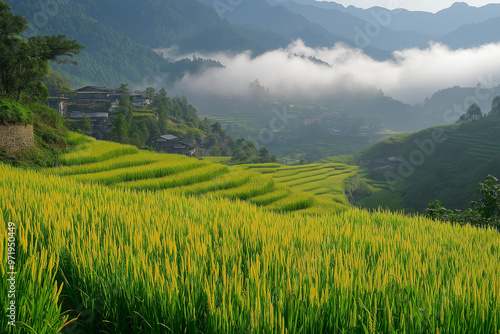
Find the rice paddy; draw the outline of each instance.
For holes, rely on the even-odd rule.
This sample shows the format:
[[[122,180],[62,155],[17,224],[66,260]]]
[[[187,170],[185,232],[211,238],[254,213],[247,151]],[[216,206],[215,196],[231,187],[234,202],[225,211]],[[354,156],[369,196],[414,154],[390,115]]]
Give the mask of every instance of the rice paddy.
[[[442,224],[419,217],[409,217],[387,212],[368,212],[353,208],[321,215],[304,215],[297,212],[282,214],[264,210],[250,203],[214,196],[188,197],[170,190],[134,191],[125,188],[78,181],[71,177],[62,177],[17,169],[0,165],[0,234],[7,235],[8,221],[16,224],[17,315],[16,332],[31,333],[271,333],[500,333],[500,236],[498,231]],[[293,195],[294,191],[267,175],[261,175],[274,189],[249,200],[277,192],[274,204],[281,207],[295,200],[293,196],[281,197],[280,190]],[[2,264],[0,271],[0,302],[6,306],[7,266]],[[14,333],[1,307],[0,327],[8,333]],[[239,182],[256,172],[238,170]],[[0,252],[7,255],[7,238],[1,237]],[[309,193],[297,193],[296,199],[307,203]],[[227,186],[229,171],[222,176]],[[207,189],[217,187],[215,178]]]
[[[75,151],[62,157],[61,166],[44,170],[45,174],[53,174],[90,184],[99,184],[124,189],[140,191],[168,191],[172,193],[193,196],[205,195],[236,200],[245,200],[271,211],[282,212],[298,211],[309,214],[324,214],[346,209],[350,206],[343,192],[343,182],[347,177],[355,172],[355,167],[333,163],[291,167],[274,163],[237,166],[230,167],[212,162],[178,155],[161,154],[136,150],[126,146],[73,136],[73,140],[81,143]]]

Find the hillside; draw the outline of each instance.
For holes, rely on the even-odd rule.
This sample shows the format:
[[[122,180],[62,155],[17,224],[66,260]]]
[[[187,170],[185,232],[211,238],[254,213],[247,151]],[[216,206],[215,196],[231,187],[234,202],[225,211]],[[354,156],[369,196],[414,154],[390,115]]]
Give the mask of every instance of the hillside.
[[[29,18],[31,26],[28,35],[45,34],[64,34],[70,39],[74,39],[87,48],[76,59],[79,63],[78,67],[66,65],[52,64],[54,71],[67,77],[74,86],[96,85],[116,87],[123,83],[129,83],[143,87],[172,83],[187,72],[197,73],[200,64],[195,61],[172,62],[164,59],[151,49],[153,47],[171,47],[176,44],[185,45],[186,49],[181,51],[193,51],[193,46],[207,40],[218,41],[211,46],[240,51],[249,49],[261,52],[263,48],[238,32],[227,27],[219,27],[221,23],[214,10],[194,1],[170,2],[140,1],[141,8],[136,8],[137,4],[120,2],[120,7],[112,1],[97,2],[90,0],[66,3],[46,10],[38,3],[23,0],[10,2],[13,8],[13,12]],[[161,14],[172,20],[162,18]],[[40,17],[47,19],[41,22]],[[207,48],[207,52],[215,50]],[[158,15],[151,18],[152,14]]]
[[[451,124],[457,121],[461,114],[465,113],[470,104],[470,97],[474,99],[484,113],[490,110],[494,97],[500,95],[500,86],[485,89],[484,86],[470,87],[460,87],[457,86],[441,90],[435,93],[424,101],[424,103],[413,106],[413,112],[418,114],[422,117],[420,121],[422,126],[426,128],[444,124]]]
[[[169,192],[140,192],[80,183],[73,180],[0,166],[0,230],[3,235],[14,234],[17,247],[15,258],[16,287],[25,297],[17,299],[16,310],[17,327],[48,333],[100,332],[104,333],[227,332],[313,332],[358,331],[419,333],[423,331],[466,333],[493,333],[500,328],[499,261],[500,237],[496,231],[446,225],[416,217],[411,218],[384,212],[373,213],[352,209],[332,215],[310,216],[266,212],[248,204],[207,197],[189,198]],[[0,311],[0,327],[11,329],[4,311]],[[7,253],[7,238],[0,238],[0,252]],[[0,277],[4,282],[10,277],[3,269]],[[7,301],[7,294],[0,294],[2,305]]]
[[[395,209],[400,209],[387,201],[394,201],[394,196],[401,198],[402,207],[408,208],[422,212],[429,204],[438,198],[447,207],[451,209],[465,209],[471,200],[477,199],[475,193],[477,184],[485,179],[488,174],[500,175],[500,119],[496,117],[488,117],[477,121],[473,122],[427,129],[414,134],[395,136],[380,142],[362,151],[357,157],[359,163],[368,169],[367,175],[368,181],[382,193],[391,195],[386,197],[378,195],[378,205],[386,205]],[[396,165],[392,164],[392,168],[383,167],[391,164],[387,159],[391,157],[401,159],[402,163],[396,161]],[[376,204],[368,199],[372,204]]]

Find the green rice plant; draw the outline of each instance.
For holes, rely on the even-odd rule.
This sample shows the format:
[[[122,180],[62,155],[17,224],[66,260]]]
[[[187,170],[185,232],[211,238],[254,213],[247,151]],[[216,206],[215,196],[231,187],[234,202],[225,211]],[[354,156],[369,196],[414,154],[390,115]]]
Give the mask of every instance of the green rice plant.
[[[184,186],[174,189],[175,193],[179,194],[192,195],[200,195],[215,191],[240,187],[249,182],[254,175],[253,173],[245,171],[231,171],[230,173],[226,173],[211,180],[194,184],[188,186]]]
[[[223,174],[228,173],[229,169],[227,166],[214,164],[209,164],[207,165],[199,165],[199,167],[164,177],[158,178],[153,178],[138,180],[137,181],[123,182],[116,184],[116,187],[137,190],[161,190],[176,187],[181,187],[211,180]]]
[[[197,168],[206,165],[206,163],[193,159],[181,156],[175,156],[178,158],[174,161],[159,161],[147,165],[109,170],[101,172],[84,174],[73,175],[68,176],[74,180],[102,184],[107,185],[112,185],[117,183],[124,182],[156,178],[160,178]]]
[[[254,173],[251,178],[249,182],[246,183],[239,187],[229,189],[221,190],[214,192],[219,196],[226,197],[232,199],[239,199],[244,200],[248,199],[252,197],[259,196],[267,193],[273,189],[274,185],[274,180],[271,178],[258,173]]]
[[[110,142],[98,141],[92,141],[81,144],[77,147],[77,151],[63,155],[60,159],[60,163],[63,165],[77,165],[98,162],[129,154],[136,154],[140,151],[136,148],[137,147]]]
[[[178,160],[178,157],[173,155],[162,155],[154,153],[145,152],[141,152],[138,154],[126,155],[99,162],[94,163],[70,166],[63,166],[44,170],[44,172],[64,176],[102,172],[122,168],[132,167],[146,165],[160,161],[173,161]]]
[[[69,131],[67,133],[67,141],[70,146],[78,146],[87,143],[95,141],[95,139],[75,132]]]
[[[312,207],[315,203],[314,195],[310,194],[293,192],[286,197],[274,202],[264,208],[272,211],[281,212],[285,212],[296,211],[306,209]]]
[[[262,168],[258,169],[258,172],[262,174],[272,174],[277,172],[276,169],[270,168]]]
[[[330,176],[337,175],[336,171],[330,171],[326,170],[319,173],[316,171],[304,174],[297,178],[291,178],[289,177],[285,179],[281,178],[279,180],[280,183],[290,186],[290,187],[299,186],[310,183],[314,183],[319,181],[323,181],[330,177]]]
[[[16,332],[63,333],[272,333],[498,333],[500,326],[500,238],[498,231],[450,225],[415,216],[410,217],[382,211],[369,212],[347,207],[333,214],[315,214],[321,210],[317,203],[296,213],[278,214],[244,202],[211,197],[188,197],[169,192],[140,192],[81,183],[73,180],[0,165],[0,233],[6,237],[8,222],[15,222],[17,227],[18,295],[16,299],[17,319]],[[2,310],[0,328],[13,330]],[[0,304],[7,305],[6,288],[1,288]],[[0,270],[0,279],[5,285],[7,268],[4,264]],[[0,252],[7,253],[6,238],[0,239]]]
[[[263,163],[261,164],[249,164],[243,165],[244,168],[253,169],[277,169],[283,167],[283,165],[276,163]]]
[[[290,195],[291,191],[289,188],[281,186],[276,186],[274,190],[265,194],[258,196],[250,198],[250,202],[259,206],[269,205],[270,204],[277,201],[282,199]]]

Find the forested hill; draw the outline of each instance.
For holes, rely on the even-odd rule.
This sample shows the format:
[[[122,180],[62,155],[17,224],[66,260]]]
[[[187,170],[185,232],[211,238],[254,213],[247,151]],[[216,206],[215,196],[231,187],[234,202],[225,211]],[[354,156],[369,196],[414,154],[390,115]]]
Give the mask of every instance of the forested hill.
[[[264,49],[255,42],[223,24],[214,9],[201,4],[195,0],[173,1],[146,0],[141,2],[131,0],[121,1],[106,0],[100,1],[91,0],[56,2],[35,2],[27,0],[8,0],[15,14],[21,14],[30,20],[30,35],[43,34],[65,34],[67,38],[76,40],[86,48],[77,59],[80,67],[53,64],[54,71],[66,76],[74,86],[96,84],[116,87],[125,82],[148,86],[154,85],[155,81],[173,81],[186,72],[195,72],[206,66],[222,66],[216,62],[193,59],[177,62],[167,61],[153,51],[153,47],[169,47],[175,45],[186,46],[182,51],[191,52],[191,45],[205,45],[208,52],[211,47],[218,49],[249,50],[260,52]],[[207,40],[217,40],[217,43],[206,43]]]
[[[386,187],[392,189],[392,196],[386,196],[379,205],[400,209],[388,202],[391,197],[399,196],[405,208],[422,212],[426,209],[428,204],[438,199],[448,208],[462,210],[466,209],[470,201],[479,199],[476,194],[477,184],[485,179],[490,174],[500,176],[500,96],[494,99],[492,110],[488,112],[488,116],[466,117],[473,106],[460,118],[465,120],[454,125],[431,128],[412,134],[403,134],[392,137],[378,143],[364,150],[357,155],[359,163],[368,168],[370,183],[376,184],[382,188]],[[375,191],[373,195],[377,196]]]

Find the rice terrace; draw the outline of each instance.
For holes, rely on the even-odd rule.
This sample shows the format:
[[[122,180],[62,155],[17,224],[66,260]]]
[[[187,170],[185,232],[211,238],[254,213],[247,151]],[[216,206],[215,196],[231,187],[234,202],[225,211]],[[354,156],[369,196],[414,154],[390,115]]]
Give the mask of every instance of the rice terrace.
[[[487,1],[445,2],[401,2],[394,8],[383,0],[373,0],[370,7],[358,0],[263,0],[241,1],[184,0],[60,1],[0,0],[0,254],[0,334],[195,334],[406,334],[500,334],[500,81],[500,36],[500,4]]]
[[[83,330],[87,332],[134,333],[196,332],[209,333],[232,332],[429,332],[497,333],[499,323],[499,264],[500,238],[497,231],[455,226],[381,211],[372,213],[353,208],[340,197],[327,211],[321,182],[332,176],[340,186],[353,170],[346,165],[322,164],[291,168],[278,165],[248,166],[244,170],[178,156],[142,152],[127,146],[112,145],[74,135],[74,139],[81,142],[79,151],[61,156],[62,166],[35,172],[1,166],[2,233],[7,233],[7,221],[23,222],[17,229],[18,250],[17,261],[24,264],[17,274],[18,288],[25,296],[17,306],[19,318],[27,321],[18,325],[40,332]],[[0,246],[5,254],[7,245],[3,238]],[[328,196],[335,198],[333,188]]]

